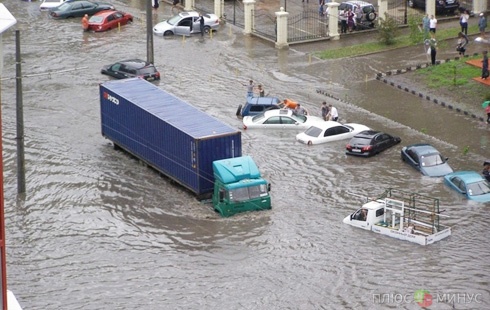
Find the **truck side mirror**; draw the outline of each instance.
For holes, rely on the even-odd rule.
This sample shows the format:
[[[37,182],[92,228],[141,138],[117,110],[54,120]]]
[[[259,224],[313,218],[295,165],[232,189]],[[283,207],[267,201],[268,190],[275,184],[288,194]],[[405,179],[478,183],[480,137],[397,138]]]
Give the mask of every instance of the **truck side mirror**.
[[[271,190],[271,185],[272,184],[268,183],[267,190],[269,193]]]
[[[446,163],[449,159],[447,156],[445,159],[445,161]]]

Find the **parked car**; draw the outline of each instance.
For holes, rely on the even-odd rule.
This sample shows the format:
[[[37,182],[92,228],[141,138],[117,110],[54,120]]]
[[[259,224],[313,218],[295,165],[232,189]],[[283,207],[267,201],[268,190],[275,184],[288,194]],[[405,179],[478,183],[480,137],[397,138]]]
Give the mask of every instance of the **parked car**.
[[[397,136],[393,136],[389,134],[380,131],[366,130],[368,131],[363,131],[354,136],[346,146],[346,154],[349,155],[362,156],[367,157],[375,155],[401,142],[401,138]]]
[[[133,77],[139,77],[149,81],[154,80],[160,80],[160,74],[154,65],[150,63],[140,59],[128,59],[130,60],[125,60],[109,65],[105,66],[101,69],[101,73],[111,76],[118,79],[121,79]]]
[[[44,0],[40,5],[40,10],[42,11],[46,11],[50,9],[58,6],[67,1],[78,1],[76,0]]]
[[[323,143],[351,138],[362,131],[369,130],[370,128],[364,125],[354,123],[344,124],[339,123],[334,121],[324,121],[308,128],[305,132],[301,133],[296,136],[296,140],[304,144],[310,145]]]
[[[439,151],[429,144],[424,144],[415,144],[403,147],[401,151],[401,159],[426,176],[435,177],[443,176],[449,173],[453,173],[453,169],[447,164],[448,158],[443,157]]]
[[[115,10],[114,6],[110,4],[86,1],[67,1],[56,7],[49,9],[49,13],[52,18],[59,19],[78,17],[82,17],[86,14],[93,15],[98,12],[105,10]]]
[[[188,12],[182,12],[174,16],[155,25],[152,32],[156,35],[164,36],[169,35],[183,35],[188,36],[194,33],[200,33],[199,12],[190,11]],[[219,27],[219,19],[217,15],[209,13],[203,15],[205,21],[204,32],[208,33],[213,30],[217,30]]]
[[[281,105],[281,101],[276,97],[247,97],[245,105],[240,104],[236,112],[236,116],[241,119],[242,117],[256,115],[268,110],[280,109]]]
[[[376,9],[375,9],[374,5],[365,1],[348,1],[340,3],[338,8],[339,14],[346,12],[350,9],[355,13],[356,11],[356,7],[360,7],[362,12],[361,17],[355,20],[356,24],[356,29],[371,28],[375,27],[375,21],[377,17]]]
[[[486,180],[478,173],[474,171],[457,171],[459,172],[448,173],[444,178],[444,183],[454,190],[461,194],[466,196],[467,199],[473,200],[479,202],[490,202],[490,183]]]
[[[459,8],[460,4],[459,4],[458,0],[436,0],[436,14],[441,14],[445,13],[454,14],[455,11],[459,10]],[[426,0],[407,0],[408,4],[408,6],[412,8],[417,7],[425,10],[426,8]]]
[[[133,17],[131,14],[119,11],[107,10],[96,13],[91,18],[90,16],[89,22],[89,26],[88,30],[99,32],[105,31],[117,28],[121,25],[125,25],[129,23],[133,22]]]
[[[285,129],[300,129],[304,130],[308,128],[314,124],[318,122],[325,122],[322,118],[315,116],[304,115],[300,115],[296,114],[293,110],[287,109],[277,109],[275,110],[266,111],[260,114],[253,116],[247,116],[243,118],[243,128],[246,129],[252,128]]]

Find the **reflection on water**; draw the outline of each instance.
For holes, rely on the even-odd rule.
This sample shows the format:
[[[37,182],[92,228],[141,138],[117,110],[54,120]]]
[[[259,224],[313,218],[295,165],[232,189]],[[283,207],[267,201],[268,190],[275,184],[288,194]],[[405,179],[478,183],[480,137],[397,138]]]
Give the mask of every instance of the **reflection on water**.
[[[379,309],[383,307],[373,302],[373,294],[412,294],[420,288],[435,293],[481,294],[481,304],[455,305],[455,308],[487,309],[490,296],[488,281],[483,272],[490,267],[484,258],[490,251],[485,245],[489,219],[480,215],[487,206],[470,202],[450,191],[439,178],[426,178],[400,160],[400,150],[403,145],[428,141],[448,157],[453,168],[479,170],[486,153],[488,138],[478,126],[427,102],[398,92],[375,81],[354,82],[352,66],[370,72],[369,66],[354,59],[331,62],[308,61],[307,55],[293,50],[278,52],[254,38],[244,38],[239,30],[225,26],[212,38],[188,37],[155,38],[155,62],[163,77],[157,85],[236,128],[242,127],[235,115],[236,107],[244,101],[246,88],[241,84],[250,79],[262,84],[271,95],[296,99],[314,114],[320,115],[320,104],[324,100],[337,106],[342,121],[361,123],[402,137],[402,143],[373,158],[347,157],[344,152],[346,141],[308,147],[295,141],[295,132],[243,130],[243,153],[253,156],[263,174],[272,184],[273,210],[220,218],[209,204],[199,203],[186,191],[124,153],[115,151],[100,133],[98,84],[110,79],[100,74],[100,67],[118,60],[136,57],[146,58],[145,24],[136,22],[117,31],[99,34],[81,32],[79,20],[55,21],[37,10],[39,3],[12,1],[6,4],[19,21],[18,26],[22,31],[23,73],[40,73],[88,66],[85,70],[24,79],[27,184],[28,192],[25,202],[16,202],[15,133],[15,85],[13,80],[2,81],[8,283],[25,309],[321,309]],[[362,203],[350,193],[369,195],[380,193],[389,186],[439,197],[453,231],[451,238],[427,247],[401,242],[342,224],[342,219]],[[14,76],[13,35],[9,32],[3,35],[5,58],[5,76]],[[116,5],[137,16],[144,10],[140,1],[117,1]],[[345,102],[338,102],[315,92],[326,85]],[[412,304],[389,304],[391,308],[414,309]],[[441,303],[433,308],[445,309],[451,306]],[[463,146],[469,146],[469,152],[464,155]],[[161,19],[168,11],[157,13]]]

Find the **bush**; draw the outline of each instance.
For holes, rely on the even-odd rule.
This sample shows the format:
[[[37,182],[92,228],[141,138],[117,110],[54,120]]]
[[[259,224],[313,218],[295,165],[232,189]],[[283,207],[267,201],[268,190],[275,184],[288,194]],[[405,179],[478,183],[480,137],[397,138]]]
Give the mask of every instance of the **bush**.
[[[392,45],[396,42],[396,38],[399,29],[395,19],[391,17],[385,12],[385,14],[384,18],[380,18],[380,23],[378,29],[378,40],[382,43],[386,44],[387,45]]]
[[[420,16],[414,15],[410,15],[408,18],[408,26],[410,30],[409,38],[411,43],[413,44],[417,44],[424,41],[425,37],[424,29],[420,27],[420,26],[422,22],[422,18]]]

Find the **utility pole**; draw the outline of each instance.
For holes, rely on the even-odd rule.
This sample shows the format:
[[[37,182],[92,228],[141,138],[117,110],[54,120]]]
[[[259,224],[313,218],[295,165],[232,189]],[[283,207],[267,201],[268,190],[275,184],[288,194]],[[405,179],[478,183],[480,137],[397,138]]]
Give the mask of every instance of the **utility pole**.
[[[154,64],[154,53],[153,38],[153,34],[152,30],[153,26],[152,17],[152,0],[147,0],[146,10],[147,30],[147,62]]]
[[[18,194],[22,194],[26,193],[25,168],[24,136],[23,104],[22,87],[21,61],[20,42],[20,30],[15,30],[16,42],[16,98],[17,103],[16,106],[17,134],[16,138],[17,148],[17,190]]]

